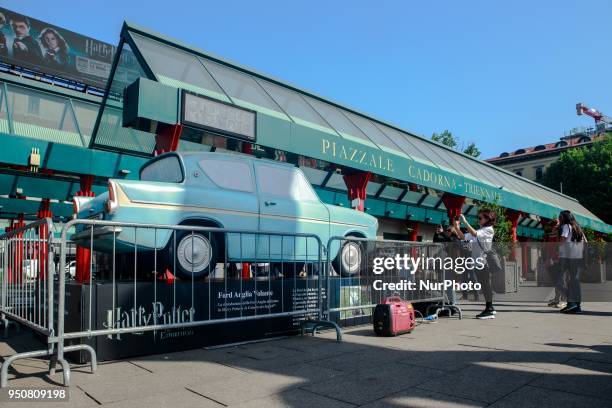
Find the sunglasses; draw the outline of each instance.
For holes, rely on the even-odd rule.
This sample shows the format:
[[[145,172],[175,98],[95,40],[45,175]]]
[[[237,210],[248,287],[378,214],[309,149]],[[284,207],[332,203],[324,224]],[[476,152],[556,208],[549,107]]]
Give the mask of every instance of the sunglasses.
[[[481,220],[488,220],[488,218],[483,216],[478,216],[478,219]]]

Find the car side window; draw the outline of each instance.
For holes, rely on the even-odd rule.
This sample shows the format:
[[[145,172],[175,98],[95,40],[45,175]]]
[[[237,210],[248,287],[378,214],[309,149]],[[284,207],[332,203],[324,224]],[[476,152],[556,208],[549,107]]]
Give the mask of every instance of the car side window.
[[[301,201],[310,201],[319,202],[318,198],[312,187],[303,174],[293,169],[285,168],[279,166],[263,165],[256,165],[256,171],[258,184],[262,193],[279,196]]]
[[[206,174],[215,184],[221,188],[246,192],[254,192],[254,185],[251,170],[251,166],[245,163],[236,161],[209,159],[199,161],[199,165]]]
[[[175,183],[179,183],[183,181],[183,174],[178,157],[174,156],[170,156],[166,158],[157,160],[152,162],[141,170],[140,175],[140,180],[145,181],[168,182]]]

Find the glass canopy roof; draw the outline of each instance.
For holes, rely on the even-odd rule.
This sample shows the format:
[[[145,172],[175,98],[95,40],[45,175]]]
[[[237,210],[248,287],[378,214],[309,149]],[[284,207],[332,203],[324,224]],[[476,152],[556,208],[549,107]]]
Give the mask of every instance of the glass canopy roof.
[[[141,66],[142,75],[171,86],[184,89],[253,110],[259,113],[288,121],[390,153],[421,164],[485,184],[494,188],[561,209],[568,209],[597,222],[602,221],[573,199],[509,172],[396,127],[312,94],[237,65],[125,23],[121,39],[132,48]],[[154,149],[135,131],[130,135],[129,142],[138,148]],[[119,111],[101,123],[116,130]],[[104,139],[104,135],[98,135],[98,140]],[[115,76],[111,81],[115,87]]]

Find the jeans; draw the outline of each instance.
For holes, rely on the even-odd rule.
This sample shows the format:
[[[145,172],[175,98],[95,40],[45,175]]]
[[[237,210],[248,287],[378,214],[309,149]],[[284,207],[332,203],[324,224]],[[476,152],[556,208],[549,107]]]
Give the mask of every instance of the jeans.
[[[568,289],[566,283],[566,275],[562,259],[560,257],[560,261],[557,267],[556,273],[554,277],[555,283],[556,281],[555,288],[555,295],[553,301],[557,302],[566,301],[568,294]]]
[[[478,277],[478,280],[482,287],[482,291],[486,302],[492,302],[493,298],[493,294],[491,282],[491,272],[488,266],[486,266],[480,270],[476,269],[476,273]]]
[[[579,305],[581,302],[581,292],[580,275],[584,267],[583,263],[583,259],[560,258],[560,280],[564,279],[566,275],[569,277],[569,281],[567,293],[567,299],[568,303],[574,303]]]

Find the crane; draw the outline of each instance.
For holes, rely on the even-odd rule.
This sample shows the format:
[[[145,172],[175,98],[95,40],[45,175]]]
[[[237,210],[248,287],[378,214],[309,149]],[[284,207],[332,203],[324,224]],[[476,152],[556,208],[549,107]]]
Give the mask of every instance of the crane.
[[[589,108],[581,103],[576,103],[576,111],[579,116],[583,114],[590,116],[595,119],[595,123],[598,128],[603,126],[604,127],[607,125],[612,125],[612,118],[600,112],[593,108]]]

